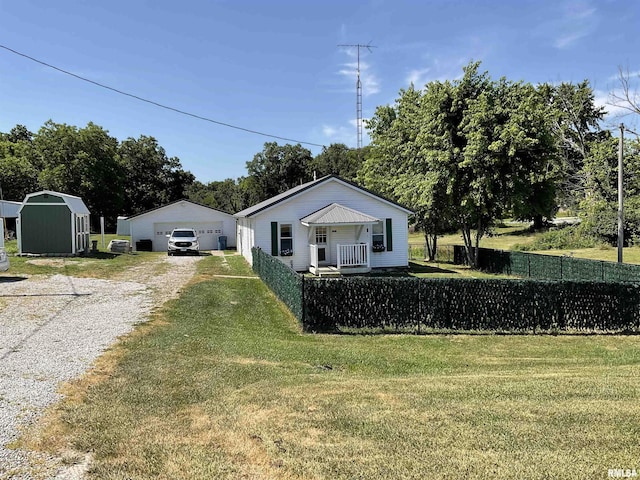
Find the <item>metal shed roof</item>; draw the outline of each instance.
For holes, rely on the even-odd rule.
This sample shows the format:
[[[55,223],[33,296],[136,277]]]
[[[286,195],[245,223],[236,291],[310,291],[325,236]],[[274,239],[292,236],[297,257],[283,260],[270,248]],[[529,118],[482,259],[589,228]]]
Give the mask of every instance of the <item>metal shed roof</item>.
[[[76,196],[71,195],[58,192],[45,190],[28,194],[22,203],[20,210],[26,205],[46,204],[46,202],[28,203],[28,200],[33,197],[44,195],[49,195],[61,198],[68,207],[72,213],[81,214],[91,214],[81,198]]]
[[[301,223],[306,226],[315,225],[325,225],[370,224],[378,222],[379,219],[350,208],[341,205],[337,203],[333,203],[301,219]]]

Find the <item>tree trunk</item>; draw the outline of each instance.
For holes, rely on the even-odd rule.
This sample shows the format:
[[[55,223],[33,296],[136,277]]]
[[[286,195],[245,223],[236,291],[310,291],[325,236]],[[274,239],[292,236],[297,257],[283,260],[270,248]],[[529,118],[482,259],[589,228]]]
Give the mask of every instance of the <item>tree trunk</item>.
[[[464,221],[462,224],[462,233],[464,242],[465,252],[468,264],[471,268],[476,269],[477,267],[476,261],[473,249],[471,234],[471,230],[469,226]]]
[[[538,230],[542,229],[544,227],[543,216],[538,214],[534,216],[533,221],[533,229],[537,231]]]
[[[425,239],[427,250],[425,253],[428,261],[435,261],[437,253],[437,235],[431,234],[425,232]]]

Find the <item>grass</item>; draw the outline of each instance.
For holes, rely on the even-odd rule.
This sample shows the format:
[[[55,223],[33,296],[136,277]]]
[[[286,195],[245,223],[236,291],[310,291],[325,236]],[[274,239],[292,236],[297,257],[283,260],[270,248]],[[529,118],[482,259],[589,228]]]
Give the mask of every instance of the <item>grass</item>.
[[[173,478],[259,479],[518,478],[537,479],[574,478],[606,478],[608,468],[637,468],[640,413],[636,402],[640,391],[640,336],[528,336],[450,335],[412,336],[304,335],[294,320],[258,279],[211,278],[215,272],[244,273],[240,264],[223,267],[225,258],[209,257],[200,261],[198,279],[148,324],[144,324],[101,359],[92,373],[65,388],[67,398],[49,416],[40,438],[29,445],[45,449],[64,448],[68,443],[81,452],[93,451],[95,461],[88,478],[120,479]]]
[[[156,252],[137,252],[133,254],[112,254],[105,249],[112,238],[125,238],[112,235],[105,235],[105,246],[103,250],[100,235],[92,235],[90,240],[98,240],[98,251],[89,253],[83,256],[73,257],[23,257],[15,256],[18,251],[16,240],[6,242],[5,248],[10,255],[10,269],[0,275],[1,276],[31,275],[44,274],[48,275],[55,274],[60,274],[81,277],[103,278],[107,279],[118,273],[138,264],[146,258],[163,254]]]
[[[481,239],[480,247],[504,250],[511,250],[517,245],[526,245],[532,243],[540,233],[531,233],[526,224],[509,224],[504,226],[495,228],[491,236],[486,236]],[[617,262],[617,247],[600,246],[593,248],[558,250],[549,250],[531,251],[530,253],[549,255],[568,255],[580,258]],[[452,245],[463,245],[461,234],[457,233],[442,236],[438,238],[439,249],[445,249]],[[409,243],[416,246],[414,258],[423,257],[424,238],[422,232],[409,234]],[[623,257],[624,263],[640,264],[640,247],[624,247]]]
[[[522,223],[510,223],[494,228],[489,235],[485,235],[480,242],[480,247],[508,250],[517,244],[523,245],[532,242],[537,234],[530,231],[528,224]],[[459,233],[449,234],[438,237],[438,243],[443,246],[448,245],[464,245],[462,235]],[[425,244],[423,232],[418,232],[409,234],[409,244]]]
[[[617,247],[602,246],[604,247],[569,250],[553,250],[533,251],[529,253],[560,256],[564,255],[568,255],[581,258],[596,260],[601,260],[613,262],[617,262]],[[623,250],[623,257],[624,263],[636,264],[640,264],[640,247],[625,247]]]

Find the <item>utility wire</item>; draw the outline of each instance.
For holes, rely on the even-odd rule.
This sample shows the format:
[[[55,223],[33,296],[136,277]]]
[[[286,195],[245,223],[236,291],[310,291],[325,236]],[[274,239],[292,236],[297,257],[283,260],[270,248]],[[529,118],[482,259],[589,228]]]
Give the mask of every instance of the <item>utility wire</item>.
[[[156,102],[109,86],[60,68],[0,44],[0,48],[4,49],[10,52],[57,71],[119,94],[130,97],[143,102],[184,115],[215,124],[254,134],[290,142],[320,147],[325,147],[325,145],[288,138],[257,131],[208,118]]]

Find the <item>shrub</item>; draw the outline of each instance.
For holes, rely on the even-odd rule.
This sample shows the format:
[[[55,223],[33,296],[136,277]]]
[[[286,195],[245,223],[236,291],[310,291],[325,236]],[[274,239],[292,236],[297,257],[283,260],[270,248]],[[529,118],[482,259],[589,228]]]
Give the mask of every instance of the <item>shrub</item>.
[[[588,226],[581,224],[551,229],[537,237],[532,243],[524,245],[515,245],[513,250],[525,251],[529,251],[559,249],[561,250],[568,249],[594,248],[604,243],[595,236],[588,232]]]

